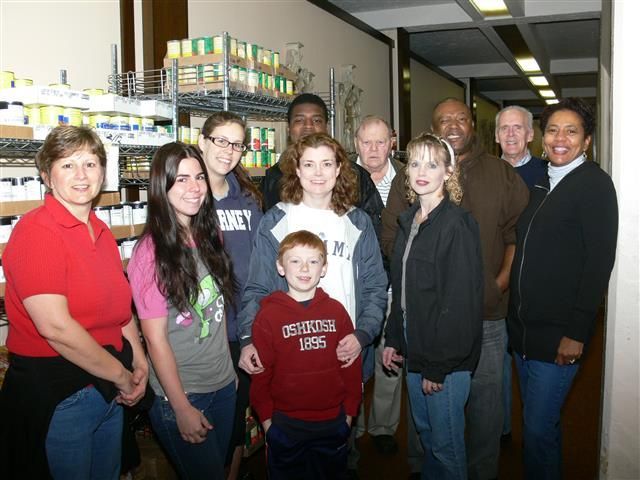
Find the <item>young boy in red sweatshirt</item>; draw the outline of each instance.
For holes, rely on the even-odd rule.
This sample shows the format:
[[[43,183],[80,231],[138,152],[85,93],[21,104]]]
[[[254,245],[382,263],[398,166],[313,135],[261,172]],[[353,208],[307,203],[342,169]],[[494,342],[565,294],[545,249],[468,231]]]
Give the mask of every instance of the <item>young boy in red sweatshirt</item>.
[[[276,266],[280,275],[285,277],[289,292],[277,291],[264,298],[252,328],[252,338],[265,370],[253,376],[250,393],[251,404],[261,421],[266,434],[269,480],[290,479],[346,479],[347,467],[347,443],[350,433],[351,419],[357,413],[362,397],[362,378],[360,357],[348,367],[338,360],[336,350],[339,341],[355,329],[346,309],[337,301],[329,297],[318,285],[327,268],[327,253],[325,243],[313,233],[304,230],[288,234],[281,242]]]

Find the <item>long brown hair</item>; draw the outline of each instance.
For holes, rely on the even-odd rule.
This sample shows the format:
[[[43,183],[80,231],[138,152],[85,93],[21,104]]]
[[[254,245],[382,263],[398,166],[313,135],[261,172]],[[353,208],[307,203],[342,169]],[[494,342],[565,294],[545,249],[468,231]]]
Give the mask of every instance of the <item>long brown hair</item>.
[[[231,262],[223,246],[212,196],[209,190],[198,213],[192,217],[190,228],[186,228],[178,221],[175,210],[169,201],[167,194],[176,181],[180,162],[186,158],[193,158],[198,161],[208,181],[207,170],[198,148],[178,142],[172,142],[161,147],[154,155],[151,167],[148,195],[148,218],[142,237],[149,236],[153,242],[155,251],[155,271],[156,279],[161,291],[179,311],[186,311],[187,307],[199,292],[199,281],[196,260],[191,248],[188,247],[189,235],[193,238],[198,255],[218,285],[224,296],[226,307],[233,306],[236,287]]]
[[[281,201],[290,203],[298,204],[302,201],[303,191],[300,181],[296,171],[300,164],[300,160],[305,150],[309,148],[318,148],[324,146],[330,149],[334,152],[337,166],[341,168],[333,189],[331,199],[331,208],[338,215],[343,215],[358,202],[359,189],[357,176],[342,146],[335,140],[324,133],[315,133],[302,138],[286,150],[281,159],[281,169],[284,175],[282,180]]]
[[[215,128],[229,124],[238,124],[245,132],[246,128],[246,123],[241,117],[234,113],[226,111],[221,111],[215,113],[208,117],[202,128],[202,136],[209,137]],[[238,181],[242,192],[251,196],[261,210],[262,207],[262,195],[258,188],[254,185],[248,172],[239,161],[232,171]]]

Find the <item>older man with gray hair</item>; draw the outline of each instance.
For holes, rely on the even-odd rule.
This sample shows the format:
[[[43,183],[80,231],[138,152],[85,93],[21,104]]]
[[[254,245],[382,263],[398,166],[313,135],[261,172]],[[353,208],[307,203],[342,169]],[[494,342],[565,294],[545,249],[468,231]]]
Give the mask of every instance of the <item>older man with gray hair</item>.
[[[382,364],[382,352],[384,348],[384,339],[381,334],[376,350],[374,390],[367,430],[371,436],[375,447],[381,454],[394,454],[398,448],[394,435],[399,424],[402,388],[402,376],[386,370]],[[388,122],[380,116],[368,115],[362,121],[356,130],[354,142],[358,155],[357,164],[368,171],[376,187],[385,206],[393,178],[405,165],[390,157],[393,144],[393,131]],[[413,473],[421,470],[423,453],[409,409],[408,411],[408,444],[409,464]],[[362,435],[365,430],[363,415],[360,415],[355,435]],[[385,256],[385,266],[388,272],[388,263]]]
[[[501,145],[502,158],[511,164],[517,171],[525,183],[530,189],[547,171],[547,162],[537,157],[532,156],[528,147],[534,136],[533,119],[531,112],[521,106],[513,105],[504,108],[497,113],[496,118],[495,142]]]
[[[546,175],[547,169],[547,162],[532,155],[528,147],[534,136],[533,117],[530,111],[518,105],[512,105],[504,108],[497,113],[496,120],[495,141],[500,145],[502,152],[502,158],[513,166],[528,187],[532,188],[535,183]],[[504,359],[503,374],[503,400],[504,416],[501,443],[508,443],[511,439],[512,393],[512,363],[511,354],[506,350]]]

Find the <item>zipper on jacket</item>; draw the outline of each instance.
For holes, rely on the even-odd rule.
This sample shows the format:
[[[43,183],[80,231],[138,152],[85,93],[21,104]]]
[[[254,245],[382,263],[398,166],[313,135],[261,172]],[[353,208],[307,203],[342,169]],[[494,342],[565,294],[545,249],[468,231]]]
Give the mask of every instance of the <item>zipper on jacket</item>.
[[[526,326],[520,315],[522,306],[522,295],[521,282],[526,250],[526,245],[531,226],[541,208],[545,203],[551,190],[535,184],[535,188],[546,190],[545,196],[540,204],[536,209],[529,222],[523,242],[522,253],[518,275],[518,291],[519,299],[517,311],[517,315],[523,329],[522,341],[523,351],[522,353],[523,359],[526,359]]]

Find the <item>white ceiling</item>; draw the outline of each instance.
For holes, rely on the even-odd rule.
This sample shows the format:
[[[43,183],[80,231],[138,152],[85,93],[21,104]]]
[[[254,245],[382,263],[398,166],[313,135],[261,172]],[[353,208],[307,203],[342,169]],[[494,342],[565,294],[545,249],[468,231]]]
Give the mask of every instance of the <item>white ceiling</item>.
[[[600,26],[601,0],[504,0],[512,16],[487,19],[477,12],[468,0],[331,0],[332,3],[378,30],[405,28],[410,34],[410,48],[412,53],[461,80],[473,79],[481,94],[501,104],[517,103],[529,107],[535,114],[543,108],[544,102],[517,66],[504,32],[505,28],[515,26],[529,49],[534,55],[558,97],[580,96],[595,102],[600,41]]]

